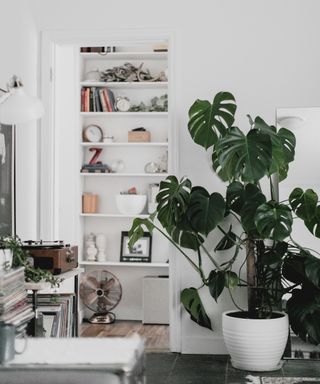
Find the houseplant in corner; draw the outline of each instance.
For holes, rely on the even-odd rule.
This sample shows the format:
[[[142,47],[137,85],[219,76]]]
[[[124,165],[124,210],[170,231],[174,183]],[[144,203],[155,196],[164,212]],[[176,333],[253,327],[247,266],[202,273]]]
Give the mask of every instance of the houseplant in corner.
[[[234,366],[245,370],[273,370],[277,368],[285,347],[288,334],[287,314],[293,331],[303,339],[316,344],[320,343],[320,261],[311,250],[301,246],[291,236],[293,218],[300,218],[313,235],[320,237],[320,206],[317,195],[311,188],[305,191],[300,188],[294,188],[287,201],[279,202],[277,194],[278,182],[286,178],[290,162],[294,161],[295,137],[287,128],[277,129],[259,117],[253,119],[249,116],[249,131],[243,131],[233,125],[236,108],[234,96],[227,92],[219,92],[211,102],[197,99],[190,109],[188,129],[194,142],[211,151],[213,171],[226,183],[226,192],[224,196],[216,192],[209,192],[201,186],[192,186],[191,181],[185,177],[178,181],[175,176],[170,176],[160,184],[156,211],[147,219],[136,218],[129,233],[131,246],[142,235],[145,228],[151,232],[157,229],[174,245],[189,262],[201,279],[200,289],[206,286],[216,302],[225,288],[232,295],[237,286],[246,286],[248,293],[248,308],[223,314],[224,338]],[[201,301],[197,288],[191,287],[181,291],[181,301],[193,321],[212,330],[212,324]],[[216,231],[220,233],[219,240],[214,249],[208,249],[206,238]],[[283,294],[292,294],[286,305],[286,314],[280,312]],[[208,273],[204,272],[202,260],[205,256],[212,264],[212,270]],[[217,254],[223,250],[228,256],[222,263],[218,261]],[[246,264],[247,273],[245,277],[235,266]],[[268,180],[268,191],[263,191],[261,179]],[[233,340],[238,332],[239,340]],[[279,330],[275,329],[279,322]]]

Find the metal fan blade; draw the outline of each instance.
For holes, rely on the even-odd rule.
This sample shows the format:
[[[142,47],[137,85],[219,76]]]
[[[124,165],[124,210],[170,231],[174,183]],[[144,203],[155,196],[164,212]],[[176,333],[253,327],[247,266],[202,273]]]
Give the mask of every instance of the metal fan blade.
[[[95,277],[91,276],[84,276],[83,282],[81,283],[85,285],[85,289],[90,289],[95,290],[99,287],[99,283]]]
[[[109,290],[114,286],[115,282],[114,278],[112,278],[108,280],[107,279],[101,282],[101,289],[105,292]]]
[[[91,305],[97,300],[98,300],[99,297],[97,296],[96,292],[92,292],[92,293],[86,295],[84,299],[85,303],[90,306]]]

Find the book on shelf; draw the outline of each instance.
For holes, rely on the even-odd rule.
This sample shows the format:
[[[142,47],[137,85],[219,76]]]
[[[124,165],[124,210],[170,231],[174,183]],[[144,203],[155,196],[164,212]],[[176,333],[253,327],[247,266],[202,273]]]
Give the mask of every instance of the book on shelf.
[[[102,107],[102,111],[104,112],[108,112],[108,109],[106,101],[104,96],[104,92],[103,89],[99,89],[99,96]]]
[[[103,88],[91,87],[83,87],[81,90],[81,112],[115,112],[115,100],[114,93],[107,87]]]

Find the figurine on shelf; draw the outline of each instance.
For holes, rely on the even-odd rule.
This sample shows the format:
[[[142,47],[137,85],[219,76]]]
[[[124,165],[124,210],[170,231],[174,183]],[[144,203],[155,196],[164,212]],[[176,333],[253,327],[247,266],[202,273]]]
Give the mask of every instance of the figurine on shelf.
[[[96,237],[96,246],[98,250],[97,259],[98,262],[101,262],[106,261],[106,252],[105,254],[106,246],[106,236],[103,234],[98,234]]]
[[[95,235],[92,233],[91,233],[87,236],[86,245],[86,257],[87,261],[96,261],[97,249],[95,245]]]

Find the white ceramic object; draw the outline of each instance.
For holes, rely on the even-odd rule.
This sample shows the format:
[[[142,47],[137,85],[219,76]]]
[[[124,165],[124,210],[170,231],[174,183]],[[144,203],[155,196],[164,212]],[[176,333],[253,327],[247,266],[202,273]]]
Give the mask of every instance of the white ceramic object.
[[[103,234],[98,234],[96,237],[96,246],[98,250],[97,259],[98,262],[101,262],[106,261],[106,252],[105,254],[106,246],[106,236]]]
[[[280,369],[281,365],[281,360],[287,341],[289,329],[288,314],[281,313],[282,317],[271,319],[254,319],[238,318],[230,316],[230,313],[238,311],[223,312],[222,323],[223,334],[226,347],[231,357],[231,362],[233,367],[244,370],[253,371],[270,371]]]
[[[121,213],[125,215],[136,215],[142,213],[145,207],[147,199],[147,195],[131,194],[126,194],[122,195],[116,195],[116,204],[119,211]]]
[[[0,249],[0,271],[6,270],[10,269],[12,265],[12,261],[13,255],[11,250],[9,249]]]

